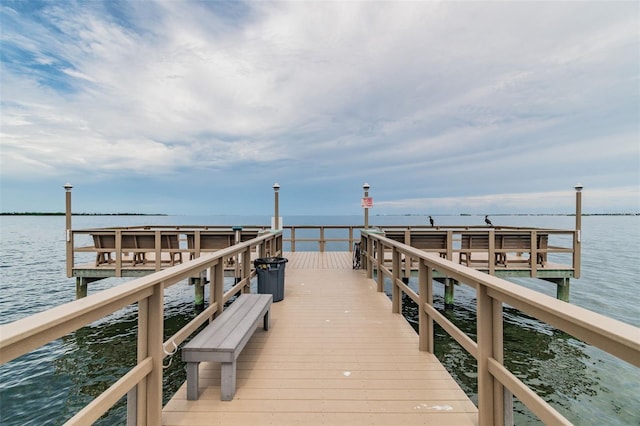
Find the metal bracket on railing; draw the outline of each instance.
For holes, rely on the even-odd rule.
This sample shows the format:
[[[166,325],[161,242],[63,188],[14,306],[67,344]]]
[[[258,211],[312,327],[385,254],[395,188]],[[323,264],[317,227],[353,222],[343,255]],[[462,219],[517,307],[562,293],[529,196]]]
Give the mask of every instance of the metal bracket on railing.
[[[169,363],[165,365],[163,361],[163,369],[166,369],[170,367],[172,360],[173,354],[174,356],[177,352],[178,348],[176,344],[172,339],[170,342],[173,346],[173,350],[169,352],[165,348],[163,344],[163,351],[165,355],[169,357]]]

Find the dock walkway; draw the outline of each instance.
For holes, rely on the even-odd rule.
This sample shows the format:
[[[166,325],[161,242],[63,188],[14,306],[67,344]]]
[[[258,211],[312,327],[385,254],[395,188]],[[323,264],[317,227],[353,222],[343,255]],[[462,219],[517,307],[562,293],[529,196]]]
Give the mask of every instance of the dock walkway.
[[[289,260],[285,273],[285,299],[272,305],[270,331],[258,329],[238,359],[237,392],[233,401],[220,401],[220,370],[218,364],[200,363],[200,396],[198,401],[186,401],[186,382],[165,406],[163,412],[163,425],[318,425],[477,425],[477,409],[433,354],[418,351],[418,336],[402,316],[391,312],[391,302],[384,293],[377,293],[375,282],[366,278],[364,272],[352,269],[351,252],[296,252],[284,254]]]

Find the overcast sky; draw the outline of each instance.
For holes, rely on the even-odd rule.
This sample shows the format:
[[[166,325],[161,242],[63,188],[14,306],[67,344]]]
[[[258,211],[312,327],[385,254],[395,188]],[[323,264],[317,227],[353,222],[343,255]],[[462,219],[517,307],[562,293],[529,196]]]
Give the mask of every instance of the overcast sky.
[[[1,211],[64,211],[64,183],[72,182],[74,212],[132,212],[182,214],[266,214],[273,211],[273,183],[279,182],[281,214],[361,214],[362,183],[370,183],[374,214],[518,213],[573,212],[575,183],[584,185],[584,212],[640,212],[640,2],[450,2],[299,1],[295,2],[155,1],[1,1]]]

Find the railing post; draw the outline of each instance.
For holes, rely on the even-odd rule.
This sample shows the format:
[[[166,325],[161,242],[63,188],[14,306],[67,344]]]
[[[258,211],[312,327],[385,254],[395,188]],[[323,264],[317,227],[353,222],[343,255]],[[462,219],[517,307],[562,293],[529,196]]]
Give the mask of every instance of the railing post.
[[[376,247],[377,269],[377,292],[383,292],[384,288],[384,275],[382,271],[382,267],[384,266],[384,248],[379,239],[376,243]]]
[[[245,287],[245,293],[250,293],[251,291],[249,278],[251,273],[251,248],[249,245],[244,252],[242,256],[242,279],[246,279],[247,283]]]
[[[201,237],[200,230],[196,230],[194,233],[194,250],[193,257],[196,258],[200,257],[201,251],[200,253],[201,247]]]
[[[164,322],[163,303],[164,282],[160,281],[155,285],[153,293],[149,298],[148,313],[147,350],[148,354],[152,359],[153,366],[151,371],[147,378],[146,406],[147,410],[147,424],[154,425],[162,424],[162,418],[163,362],[164,355],[163,350],[163,326]]]
[[[291,248],[291,252],[295,252],[296,250],[296,246],[295,248],[296,242],[295,231],[295,227],[292,226],[291,229],[291,239],[290,244]]]
[[[479,426],[498,426],[502,424],[502,416],[496,416],[494,412],[496,405],[498,401],[495,393],[496,389],[495,381],[488,368],[488,359],[494,357],[494,323],[493,300],[487,293],[487,289],[483,284],[476,284],[477,290],[477,356],[478,392],[478,421]]]
[[[325,251],[325,228],[322,226],[320,226],[320,238],[319,245],[320,251],[321,253]]]
[[[433,301],[432,290],[433,271],[431,267],[427,266],[423,259],[419,259],[418,271],[419,289],[419,307],[418,311],[419,317],[419,350],[433,353],[434,346],[433,327],[433,320],[427,314],[424,308],[425,304],[432,305]]]
[[[349,234],[348,251],[352,252],[353,250],[354,241],[353,232],[353,226],[349,226],[349,230],[348,232]]]
[[[162,255],[161,251],[162,243],[162,235],[160,230],[156,230],[154,234],[155,234],[155,270],[157,271],[161,270]]]
[[[224,264],[223,259],[218,259],[218,262],[211,268],[210,297],[210,304],[216,303],[218,304],[217,309],[215,316],[219,315],[223,312],[224,302]]]
[[[147,425],[147,380],[143,380],[133,389],[128,394],[136,393],[135,399],[128,396],[127,403],[127,424],[130,426],[133,424],[142,425]],[[148,353],[149,303],[149,299],[143,299],[138,302],[138,328],[137,351],[137,362],[139,363],[146,358]],[[136,408],[132,407],[135,402]]]
[[[115,277],[121,277],[122,261],[122,234],[121,230],[116,230],[115,233]]]
[[[366,277],[370,280],[373,276],[373,262],[371,259],[371,252],[373,248],[373,239],[369,235],[363,234],[361,248],[364,262],[362,263],[366,271]]]
[[[538,242],[537,231],[533,230],[530,237],[531,242],[530,244],[531,250],[529,256],[530,256],[531,278],[537,278],[538,258]]]
[[[139,424],[137,420],[137,412],[138,414],[137,405],[137,392],[140,385],[138,385],[131,389],[127,394],[127,415],[126,426],[135,426]]]
[[[488,266],[490,275],[495,275],[496,252],[495,251],[496,247],[495,246],[495,233],[494,229],[489,230],[488,253]],[[504,255],[506,256],[506,252]]]
[[[394,247],[392,247],[392,278],[391,282],[392,304],[392,313],[401,313],[401,296],[399,287],[397,285],[396,281],[400,279],[401,275],[400,259],[401,257],[399,251]]]
[[[493,358],[501,364],[504,364],[503,321],[503,306],[500,300],[491,299],[492,311],[492,324],[493,342],[492,346],[493,352]],[[504,426],[506,419],[512,419],[512,409],[513,403],[511,395],[508,391],[498,380],[494,378],[494,417],[497,426]]]

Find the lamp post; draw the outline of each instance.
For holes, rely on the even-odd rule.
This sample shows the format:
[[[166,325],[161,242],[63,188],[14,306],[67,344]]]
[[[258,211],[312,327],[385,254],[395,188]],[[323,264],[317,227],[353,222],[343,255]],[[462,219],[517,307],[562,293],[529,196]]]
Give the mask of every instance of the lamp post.
[[[368,230],[369,225],[368,208],[366,205],[364,208],[364,228]],[[363,185],[364,195],[364,199],[368,198],[369,194],[370,185],[368,183],[364,183]]]
[[[581,227],[582,205],[582,192],[583,186],[579,183],[574,186],[576,193],[576,203],[575,224],[576,232],[575,236],[574,249],[574,278],[580,278],[581,256]]]
[[[576,222],[575,228],[578,233],[578,242],[580,242],[581,219],[582,201],[582,192],[583,186],[580,184],[576,184],[575,188],[576,192],[576,216],[575,218]]]
[[[71,191],[73,187],[70,183],[67,183],[63,186],[65,190],[65,210],[66,224],[65,228],[66,232],[66,250],[67,272],[67,276],[70,277],[72,276],[72,255],[73,257],[71,234],[71,226],[72,228],[71,218],[72,214],[71,209]]]
[[[280,229],[279,218],[279,194],[280,186],[278,183],[274,183],[273,187],[274,191],[274,216],[275,214],[274,221],[274,230],[276,231]]]

